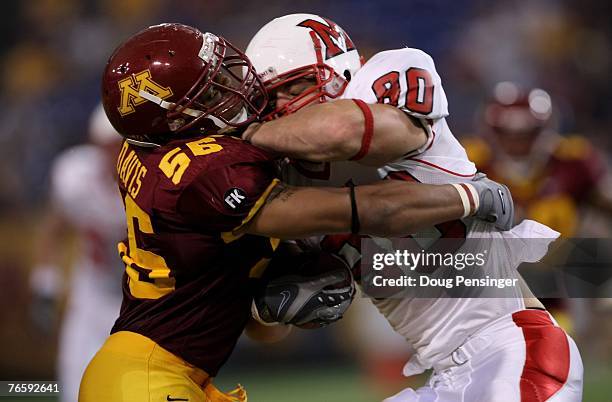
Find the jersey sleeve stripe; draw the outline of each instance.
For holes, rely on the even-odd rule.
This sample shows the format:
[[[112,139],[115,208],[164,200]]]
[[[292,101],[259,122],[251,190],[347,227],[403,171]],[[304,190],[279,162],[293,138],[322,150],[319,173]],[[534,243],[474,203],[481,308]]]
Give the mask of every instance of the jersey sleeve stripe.
[[[446,169],[440,166],[430,162],[421,159],[411,158],[407,158],[410,160],[415,162],[424,164],[433,168],[436,169],[440,170],[451,175],[466,178],[470,178],[474,177],[475,174],[463,174]]]
[[[239,225],[230,231],[221,233],[221,237],[225,243],[229,243],[241,237],[244,233],[237,233],[240,229],[244,227],[259,211],[265,202],[274,187],[281,182],[277,179],[273,179],[266,189],[258,199],[250,210],[248,214],[242,221]]]
[[[370,109],[365,102],[359,99],[353,99],[354,103],[359,107],[363,114],[365,121],[364,133],[362,137],[361,146],[359,150],[350,160],[354,161],[359,160],[366,156],[369,151],[373,135],[373,117],[372,113]]]

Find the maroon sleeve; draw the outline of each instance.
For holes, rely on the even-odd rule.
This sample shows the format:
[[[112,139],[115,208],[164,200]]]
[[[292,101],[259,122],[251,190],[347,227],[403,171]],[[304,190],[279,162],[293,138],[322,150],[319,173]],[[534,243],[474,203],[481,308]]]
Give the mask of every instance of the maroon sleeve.
[[[179,199],[177,207],[178,211],[193,223],[197,225],[201,224],[207,231],[226,232],[233,230],[250,219],[261,206],[265,198],[278,181],[275,177],[275,169],[270,163],[260,162],[246,162],[230,165],[226,165],[213,170],[203,172],[184,190]]]

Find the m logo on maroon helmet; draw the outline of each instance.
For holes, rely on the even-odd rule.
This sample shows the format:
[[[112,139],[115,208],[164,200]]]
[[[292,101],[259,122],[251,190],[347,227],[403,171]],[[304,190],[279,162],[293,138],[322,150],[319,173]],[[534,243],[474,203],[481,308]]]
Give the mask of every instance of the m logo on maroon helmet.
[[[322,40],[326,47],[326,51],[325,58],[326,60],[352,50],[356,50],[354,44],[346,33],[336,24],[333,21],[323,18],[328,25],[312,19],[308,19],[299,23],[297,26],[309,28],[313,30],[318,37]]]
[[[148,101],[139,94],[141,90],[152,93],[154,95],[162,99],[165,99],[173,95],[173,93],[170,87],[165,87],[159,84],[152,79],[150,70],[146,69],[136,74],[132,74],[118,82],[121,95],[120,103],[118,110],[122,117],[128,114],[135,112],[135,107],[136,107]]]

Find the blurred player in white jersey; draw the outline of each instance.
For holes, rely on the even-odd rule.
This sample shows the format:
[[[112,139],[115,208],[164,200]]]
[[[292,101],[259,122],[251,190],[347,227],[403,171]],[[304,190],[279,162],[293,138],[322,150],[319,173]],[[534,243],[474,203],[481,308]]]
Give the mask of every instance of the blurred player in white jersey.
[[[418,181],[432,184],[451,183],[459,187],[476,175],[476,169],[450,130],[445,119],[448,114],[447,100],[431,57],[420,50],[409,48],[385,51],[375,55],[363,66],[354,44],[343,30],[330,20],[309,14],[294,14],[273,20],[261,29],[250,42],[246,53],[262,76],[273,103],[266,123],[251,126],[242,137],[257,145],[292,157],[286,175],[291,183],[307,185],[339,185],[351,180],[361,183],[381,178]],[[525,287],[515,288],[512,298],[486,298],[374,299],[374,303],[396,331],[409,341],[417,352],[404,368],[404,374],[412,375],[433,367],[434,371],[427,385],[417,390],[408,388],[386,401],[486,401],[490,402],[539,401],[580,401],[582,389],[582,363],[576,346]],[[513,276],[520,262],[540,260],[558,233],[534,221],[525,221],[505,233],[485,222],[463,219],[432,228],[425,233],[412,235],[434,242],[442,237],[473,239],[469,250],[461,249],[454,251],[471,252],[483,251],[496,239],[502,250],[491,248],[485,269],[502,277]],[[320,246],[340,252],[354,265],[360,260],[359,239],[334,236],[323,240]],[[469,203],[472,195],[467,190],[464,200]]]
[[[122,204],[114,177],[116,155],[122,139],[112,128],[100,104],[91,114],[89,129],[89,144],[75,146],[65,151],[54,160],[50,175],[50,206],[40,231],[36,262],[30,280],[34,301],[33,315],[40,325],[48,325],[53,311],[66,294],[67,302],[60,330],[57,368],[61,391],[61,402],[76,402],[81,378],[86,365],[106,339],[119,312],[121,297],[118,284],[123,270],[120,262],[117,258],[116,243],[125,236],[125,221]],[[64,278],[64,270],[60,267],[68,252],[66,238],[72,235],[77,239],[77,251],[72,260],[68,282]]]

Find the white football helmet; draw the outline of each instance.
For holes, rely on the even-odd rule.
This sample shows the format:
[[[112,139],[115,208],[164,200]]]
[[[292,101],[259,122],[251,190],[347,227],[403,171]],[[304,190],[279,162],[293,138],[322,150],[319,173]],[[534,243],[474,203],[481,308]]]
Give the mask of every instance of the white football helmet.
[[[317,84],[292,100],[281,108],[276,108],[264,118],[269,119],[294,112],[300,108],[315,102],[322,102],[341,96],[348,82],[362,65],[361,58],[354,44],[345,31],[332,21],[314,14],[291,14],[273,20],[260,29],[249,43],[246,53],[264,83],[268,91],[295,80],[303,78],[314,78]]]
[[[117,132],[111,124],[104,110],[102,103],[99,103],[91,114],[89,120],[89,140],[96,145],[102,145],[102,146],[114,143],[120,142],[122,139],[121,135]]]

